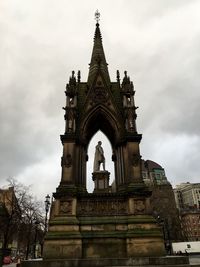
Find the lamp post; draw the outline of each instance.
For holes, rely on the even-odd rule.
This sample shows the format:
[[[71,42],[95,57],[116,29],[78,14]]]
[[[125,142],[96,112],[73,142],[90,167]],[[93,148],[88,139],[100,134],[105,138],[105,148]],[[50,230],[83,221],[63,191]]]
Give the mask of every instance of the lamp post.
[[[48,193],[47,196],[45,198],[45,227],[44,232],[46,235],[47,229],[47,218],[50,206],[50,197]]]
[[[50,197],[48,193],[46,197],[45,198],[45,202],[44,200],[45,206],[45,218],[44,233],[44,237],[47,231],[47,222],[48,214],[50,206]],[[44,238],[43,236],[43,241],[41,243],[41,255],[43,255],[43,254]]]
[[[167,254],[171,255],[172,253],[172,247],[170,233],[169,229],[168,220],[167,218],[163,219],[158,215],[156,219],[159,225],[161,225],[163,233],[164,242],[165,248],[167,252]]]
[[[172,255],[172,242],[170,232],[168,220],[168,218],[166,218],[164,222],[165,223],[164,225],[166,230],[167,242],[166,246],[167,252],[169,255]]]

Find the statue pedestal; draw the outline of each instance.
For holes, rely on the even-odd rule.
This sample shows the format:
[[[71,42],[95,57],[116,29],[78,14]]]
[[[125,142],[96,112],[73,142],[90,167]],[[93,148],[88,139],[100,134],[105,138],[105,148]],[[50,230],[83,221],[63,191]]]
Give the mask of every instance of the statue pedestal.
[[[95,185],[93,193],[101,193],[105,192],[105,193],[109,192],[109,179],[110,173],[107,171],[95,171],[97,172],[93,172],[92,175],[93,177],[92,178],[94,182]]]

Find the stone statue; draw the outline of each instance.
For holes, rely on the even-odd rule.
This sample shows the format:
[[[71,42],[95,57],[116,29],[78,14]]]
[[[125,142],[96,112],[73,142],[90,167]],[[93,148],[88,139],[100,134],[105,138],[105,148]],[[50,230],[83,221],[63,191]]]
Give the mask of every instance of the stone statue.
[[[102,146],[101,147],[102,142],[100,141],[99,141],[96,147],[94,162],[94,166],[93,170],[94,172],[99,171],[100,171],[100,166],[102,162],[104,172],[105,170],[105,161],[104,152]]]

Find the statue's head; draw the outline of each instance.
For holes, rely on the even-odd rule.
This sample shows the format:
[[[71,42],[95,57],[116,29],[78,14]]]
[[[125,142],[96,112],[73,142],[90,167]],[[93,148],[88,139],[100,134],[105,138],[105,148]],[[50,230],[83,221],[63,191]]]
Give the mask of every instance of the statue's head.
[[[98,141],[98,145],[101,145],[103,143],[100,141]]]

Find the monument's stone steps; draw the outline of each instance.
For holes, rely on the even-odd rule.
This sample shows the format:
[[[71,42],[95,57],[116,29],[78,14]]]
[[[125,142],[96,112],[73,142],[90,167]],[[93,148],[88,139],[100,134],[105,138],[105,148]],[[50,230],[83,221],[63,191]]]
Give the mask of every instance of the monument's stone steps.
[[[37,261],[26,261],[22,262],[22,267],[188,267],[190,266],[189,262],[189,258],[184,256],[176,256],[172,257],[151,257],[131,258],[107,259],[103,258],[87,259],[76,259],[61,260],[61,259]]]
[[[192,265],[188,264],[184,265],[186,264],[182,264],[180,265],[139,265],[125,266],[103,266],[106,267],[189,267],[191,266],[200,267],[200,265]]]

